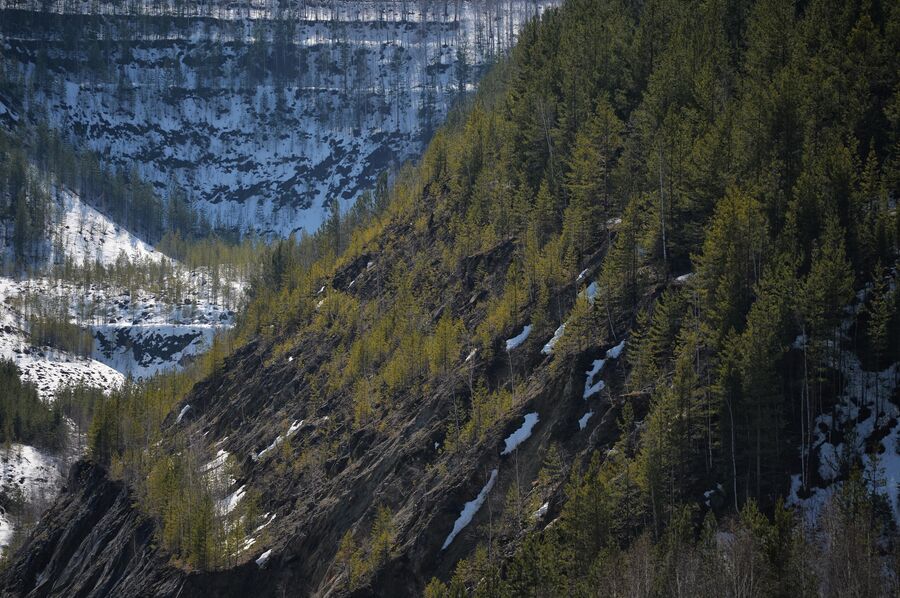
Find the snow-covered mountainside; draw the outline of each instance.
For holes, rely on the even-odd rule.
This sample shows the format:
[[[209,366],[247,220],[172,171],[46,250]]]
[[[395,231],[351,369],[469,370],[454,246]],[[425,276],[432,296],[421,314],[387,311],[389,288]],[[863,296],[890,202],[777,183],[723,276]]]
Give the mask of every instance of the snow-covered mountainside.
[[[209,347],[216,330],[232,326],[235,311],[224,304],[234,304],[241,294],[241,288],[214,289],[208,272],[187,270],[82,201],[78,195],[65,188],[53,187],[49,236],[29,249],[33,272],[43,273],[35,279],[0,277],[0,356],[14,360],[26,380],[34,382],[42,396],[50,399],[59,386],[81,383],[105,389],[121,383],[125,376],[143,378],[167,369],[178,368]],[[173,277],[181,279],[177,293],[166,289],[152,291],[107,280],[73,282],[47,276],[51,269],[67,262],[78,266],[165,263]],[[34,345],[30,333],[29,317],[48,315],[60,317],[87,330],[93,340],[93,347],[80,357],[69,351]],[[0,240],[4,255],[11,252],[12,222],[2,221]]]
[[[21,281],[0,277],[0,311],[3,317],[3,327],[0,331],[0,355],[13,359],[23,372],[25,378],[36,383],[40,391],[49,397],[60,384],[71,384],[81,380],[89,385],[107,388],[120,382],[125,375],[143,379],[162,371],[180,367],[209,347],[216,331],[233,325],[234,311],[206,298],[202,280],[185,292],[183,299],[176,304],[167,298],[151,292],[137,291],[133,297],[129,289],[109,284],[92,284],[86,289],[80,285],[40,279]],[[24,311],[36,312],[35,301],[40,305],[64,305],[70,320],[88,329],[95,343],[89,357],[78,357],[64,351],[32,346],[28,337]]]
[[[64,264],[68,260],[77,265],[100,263],[106,266],[113,265],[121,257],[134,262],[158,262],[168,258],[97,210],[83,201],[78,195],[64,187],[53,185],[51,189],[50,224],[47,237],[27,248],[28,258],[32,269],[41,270],[56,265]],[[12,260],[12,243],[15,219],[0,219],[0,253],[8,264]]]
[[[14,443],[7,447],[0,448],[0,503],[23,503],[39,512],[52,502],[58,493],[62,480],[59,460],[42,451],[30,446]],[[0,504],[0,555],[10,543],[16,526],[15,516],[4,509]]]
[[[7,77],[33,89],[24,100],[26,112],[68,135],[73,144],[95,150],[112,166],[136,170],[164,196],[180,189],[215,225],[281,236],[317,229],[335,200],[345,209],[362,191],[373,187],[379,174],[417,156],[461,93],[472,88],[486,65],[513,43],[518,26],[554,2],[516,1],[501,3],[467,0],[449,4],[393,2],[343,2],[324,7],[313,4],[276,14],[259,7],[242,11],[215,6],[210,14],[191,18],[61,15],[13,9],[14,3],[3,3],[0,31],[4,55],[9,57]],[[255,20],[237,20],[250,14]]]

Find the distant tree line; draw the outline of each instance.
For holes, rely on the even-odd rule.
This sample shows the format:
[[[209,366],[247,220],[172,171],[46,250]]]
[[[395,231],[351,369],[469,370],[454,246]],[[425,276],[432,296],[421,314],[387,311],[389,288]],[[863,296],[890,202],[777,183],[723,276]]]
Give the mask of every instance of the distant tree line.
[[[40,399],[35,385],[30,382],[23,382],[18,367],[10,359],[0,359],[0,401],[0,439],[7,447],[11,442],[34,445],[47,449],[60,450],[66,446],[67,430],[59,405],[49,404]]]

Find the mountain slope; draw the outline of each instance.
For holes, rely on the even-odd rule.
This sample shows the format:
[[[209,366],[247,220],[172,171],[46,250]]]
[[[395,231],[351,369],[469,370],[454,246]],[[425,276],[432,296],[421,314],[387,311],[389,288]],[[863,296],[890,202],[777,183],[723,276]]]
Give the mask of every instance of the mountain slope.
[[[573,0],[524,29],[511,59],[491,71],[466,119],[437,132],[417,167],[398,175],[388,207],[362,206],[364,222],[348,240],[327,226],[311,240],[278,243],[270,250],[238,329],[192,369],[110,398],[94,422],[90,462],[77,465],[65,494],[2,575],[8,594],[103,594],[393,596],[730,595],[895,595],[896,479],[898,412],[898,146],[898,9],[889,4],[815,1],[793,8],[775,0],[741,3],[659,1],[640,6],[608,0]],[[804,500],[833,494],[818,515],[803,510]],[[129,550],[114,550],[134,534],[140,540]],[[102,521],[95,536],[84,522]],[[117,498],[98,499],[97,487]]]

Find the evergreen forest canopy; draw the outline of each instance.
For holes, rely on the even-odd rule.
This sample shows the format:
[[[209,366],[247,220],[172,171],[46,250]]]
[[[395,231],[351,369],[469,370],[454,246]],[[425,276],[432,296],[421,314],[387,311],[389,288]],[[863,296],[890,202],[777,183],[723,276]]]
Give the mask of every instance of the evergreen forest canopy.
[[[791,485],[788,472],[801,473],[800,498],[820,481],[812,461],[816,417],[835,412],[844,384],[840,348],[856,351],[868,372],[888,371],[896,382],[900,336],[897,277],[899,226],[896,204],[900,165],[900,9],[891,2],[649,1],[571,0],[525,29],[510,58],[485,81],[474,104],[435,136],[417,171],[398,180],[389,212],[361,231],[342,259],[348,261],[391,220],[449,222],[440,268],[452,273],[461,259],[513,238],[517,248],[487,317],[474,330],[437,322],[432,338],[449,338],[451,346],[486,344],[528,320],[544,333],[568,322],[554,358],[559,365],[585,348],[629,335],[627,396],[649,395],[650,411],[638,426],[627,407],[620,442],[582,468],[572,467],[559,526],[526,536],[511,561],[499,560],[490,547],[460,564],[450,586],[435,580],[428,595],[720,595],[724,586],[737,595],[889,594],[897,589],[896,528],[881,482],[865,477],[862,452],[847,448],[834,478],[843,482],[814,532],[783,506]],[[249,310],[248,322],[289,324],[308,309],[295,289],[312,290],[317,270],[283,268],[284,260],[273,260],[265,287]],[[600,251],[598,300],[576,302],[568,319],[554,292],[566,287]],[[376,358],[387,386],[391,386],[390,358]],[[876,402],[877,409],[897,400],[896,390]],[[847,329],[847,306],[858,304]]]
[[[470,454],[489,429],[510,413],[526,382],[484,374],[474,380],[463,367],[473,348],[488,362],[527,324],[536,339],[559,338],[546,352],[552,369],[573,368],[591,350],[626,340],[627,373],[611,402],[619,412],[619,440],[578,459],[549,450],[536,489],[564,488],[557,522],[535,531],[522,496],[511,494],[507,503],[508,528],[458,564],[452,577],[429,583],[427,596],[895,595],[898,590],[897,506],[878,461],[897,457],[883,439],[896,437],[900,318],[897,266],[900,230],[896,201],[900,171],[900,5],[889,2],[678,1],[571,0],[525,28],[509,58],[492,70],[474,100],[438,131],[418,166],[401,171],[392,189],[365,196],[351,214],[352,227],[337,213],[313,239],[280,241],[269,250],[239,328],[187,373],[126,390],[98,406],[89,435],[92,455],[137,487],[143,508],[160,520],[163,545],[184,562],[207,569],[234,564],[223,542],[235,520],[217,521],[212,490],[187,491],[198,476],[177,431],[160,447],[162,421],[202,378],[221,376],[235,347],[263,343],[270,362],[312,340],[336,348],[308,375],[310,411],[332,404],[333,441],[305,449],[295,475],[306,476],[359,430],[388,435],[390,415],[406,395],[447,384],[455,390],[439,467]],[[369,537],[345,536],[335,557],[350,591],[367,586],[396,549],[390,509],[379,508]],[[387,265],[373,297],[337,287],[335,275],[386,246]],[[819,496],[825,486],[832,490],[814,526],[785,502]],[[472,267],[468,296],[457,273],[498,248],[511,247],[509,259]],[[873,399],[854,412],[847,398],[860,378],[872,381]],[[828,443],[836,448],[834,469],[822,471],[821,416],[829,416]],[[285,441],[271,459],[289,464],[295,450]],[[855,435],[874,410],[874,427],[864,439]],[[578,293],[586,276],[594,279],[596,294]],[[456,305],[478,301],[478,309],[464,314]],[[240,514],[251,529],[256,506]]]

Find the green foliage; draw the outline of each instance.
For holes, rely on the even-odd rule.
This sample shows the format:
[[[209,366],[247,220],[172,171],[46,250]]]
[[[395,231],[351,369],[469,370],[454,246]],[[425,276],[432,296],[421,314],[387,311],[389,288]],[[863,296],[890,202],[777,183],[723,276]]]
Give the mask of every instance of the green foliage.
[[[430,373],[434,376],[446,376],[460,355],[462,346],[462,338],[465,330],[461,321],[453,318],[446,313],[439,321],[432,336],[426,342],[425,350],[428,357]]]
[[[352,530],[348,530],[342,538],[335,556],[335,561],[344,573],[347,586],[352,590],[361,587],[363,583],[367,581],[371,574],[386,563],[392,557],[396,535],[396,531],[391,510],[385,506],[380,506],[376,512],[369,537],[364,542],[356,542]]]
[[[513,408],[513,397],[510,391],[504,388],[491,392],[480,382],[471,398],[471,406],[465,422],[461,425],[455,421],[450,422],[445,442],[445,450],[449,452],[464,451],[481,440],[494,423],[501,420]]]
[[[845,232],[834,217],[827,219],[826,227],[820,242],[813,251],[812,263],[801,292],[799,309],[811,335],[820,340],[831,335],[840,321],[842,311],[853,296],[853,274],[847,257],[843,238]]]
[[[846,3],[838,8],[818,1],[797,5],[774,2],[680,4],[663,0],[633,8],[613,1],[573,1],[523,32],[512,58],[506,114],[515,125],[513,160],[496,162],[520,173],[535,197],[530,213],[541,219],[525,229],[525,279],[535,280],[541,251],[563,238],[563,269],[577,272],[588,252],[608,241],[597,281],[601,290],[593,309],[577,299],[565,306],[566,331],[553,353],[561,361],[623,334],[639,313],[636,333],[629,338],[630,388],[652,397],[637,445],[619,446],[572,475],[560,523],[526,539],[502,569],[503,586],[492,591],[517,595],[811,595],[847,588],[861,596],[889,593],[890,581],[872,567],[872,539],[893,537],[877,522],[881,499],[871,491],[878,483],[851,479],[822,528],[843,538],[826,547],[805,537],[778,501],[798,447],[810,443],[810,428],[844,382],[836,371],[843,344],[870,349],[879,370],[889,365],[897,301],[881,264],[896,261],[897,221],[884,199],[896,193],[897,135],[897,41],[892,37],[900,12],[875,3]],[[868,279],[875,283],[865,302],[865,340],[847,332],[855,288]],[[696,510],[698,499],[712,485],[710,509],[731,512],[734,519],[717,523],[710,513],[701,527]],[[510,327],[523,316],[496,300],[489,313],[495,330]],[[848,562],[870,559],[858,566],[810,567],[811,555]],[[595,133],[602,114],[614,134],[606,152]],[[430,584],[434,596],[454,595],[454,585]],[[617,25],[612,36],[587,42],[609,22]],[[457,590],[476,595],[481,589],[463,576]],[[476,174],[470,206],[482,215]],[[840,512],[846,506],[864,520],[855,527]],[[667,289],[670,273],[694,272]],[[553,310],[542,299],[524,309]],[[490,113],[472,117],[473,127],[490,120]],[[725,528],[731,540],[724,544],[714,533]],[[481,149],[496,143],[481,137]],[[604,57],[588,66],[582,59]],[[548,322],[540,312],[531,321]]]
[[[49,404],[41,400],[33,383],[22,381],[18,367],[11,360],[1,359],[0,364],[0,420],[0,441],[7,445],[14,442],[37,445],[54,449],[63,449],[67,441],[66,426],[59,404]]]
[[[702,254],[696,258],[698,282],[695,286],[705,326],[714,334],[713,347],[719,346],[730,331],[741,331],[744,326],[744,318],[753,299],[752,291],[761,274],[764,251],[767,240],[765,220],[761,204],[751,197],[732,190],[718,204],[703,244]]]
[[[666,291],[652,306],[652,312],[641,312],[631,342],[631,348],[627,355],[629,362],[632,366],[631,385],[638,390],[653,388],[658,384],[665,382],[664,375],[673,370],[676,341],[688,306],[687,294],[678,288]]]

